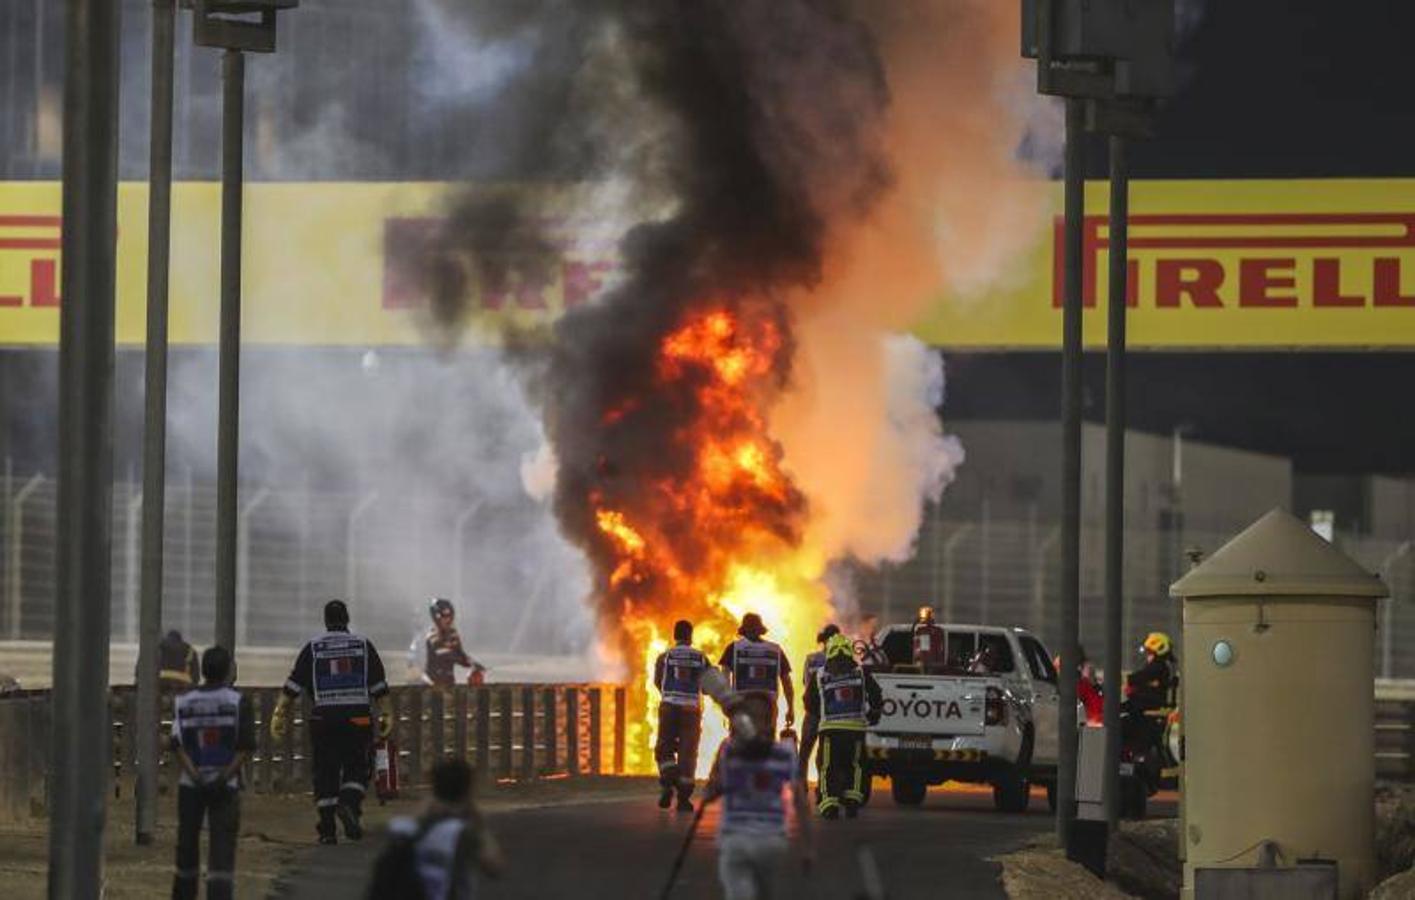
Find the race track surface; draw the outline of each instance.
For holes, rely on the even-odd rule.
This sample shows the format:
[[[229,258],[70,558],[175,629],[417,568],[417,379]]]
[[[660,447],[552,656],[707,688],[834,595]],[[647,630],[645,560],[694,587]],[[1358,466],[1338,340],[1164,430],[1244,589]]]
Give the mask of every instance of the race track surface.
[[[950,897],[1002,898],[998,865],[988,858],[1020,848],[1032,838],[1053,828],[1041,791],[1035,792],[1027,814],[1005,815],[993,812],[990,791],[968,787],[933,788],[922,808],[897,808],[889,796],[887,782],[879,781],[879,792],[857,820],[815,821],[818,859],[810,876],[803,875],[796,859],[781,873],[775,898],[856,898],[862,887],[859,853],[865,847],[873,854],[892,900]],[[640,801],[618,801],[526,809],[495,814],[489,819],[508,856],[509,871],[501,881],[483,882],[478,900],[545,900],[549,898],[658,898],[692,816],[658,810],[651,793]],[[359,897],[377,841],[359,843],[312,849],[301,856],[301,867],[278,895],[283,898]],[[671,896],[679,900],[720,897],[716,873],[716,809],[710,807]]]

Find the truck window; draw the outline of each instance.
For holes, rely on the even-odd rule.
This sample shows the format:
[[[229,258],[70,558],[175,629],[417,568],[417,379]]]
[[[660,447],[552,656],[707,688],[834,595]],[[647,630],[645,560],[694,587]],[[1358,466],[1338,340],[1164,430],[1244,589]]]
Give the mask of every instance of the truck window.
[[[980,653],[984,649],[991,649],[993,659],[990,669],[992,673],[1005,674],[1015,671],[1016,665],[1010,642],[1006,635],[994,633],[983,633],[978,635]]]
[[[912,631],[907,628],[891,628],[879,639],[879,644],[891,666],[896,665],[910,665],[913,661],[913,654]]]
[[[976,632],[967,632],[949,631],[946,636],[946,654],[945,665],[950,669],[965,671],[975,652],[975,646]]]
[[[1033,678],[1050,683],[1056,683],[1057,675],[1051,659],[1038,640],[1029,636],[1021,636],[1020,640],[1024,654]]]

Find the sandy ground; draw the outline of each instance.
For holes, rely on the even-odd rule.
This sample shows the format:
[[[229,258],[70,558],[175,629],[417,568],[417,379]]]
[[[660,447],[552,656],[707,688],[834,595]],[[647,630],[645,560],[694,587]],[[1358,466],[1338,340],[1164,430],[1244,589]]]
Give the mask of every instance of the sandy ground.
[[[241,900],[258,900],[269,896],[281,873],[299,853],[314,844],[314,813],[309,797],[245,795],[243,802],[237,869],[237,897]],[[164,897],[170,889],[175,843],[175,799],[162,797],[154,845],[139,847],[133,842],[134,809],[130,791],[125,790],[122,797],[109,803],[106,867],[107,899]],[[482,804],[489,812],[573,803],[613,801],[652,794],[651,779],[605,777],[549,780],[524,784],[509,783],[485,788]],[[46,895],[47,851],[46,822],[38,822],[28,827],[0,825],[0,880],[6,900],[42,900]],[[380,806],[372,802],[366,810],[366,825],[377,830],[392,816],[416,810],[418,798],[405,798]]]
[[[1015,900],[1087,900],[1118,900],[1125,897],[1178,898],[1183,875],[1177,857],[1177,823],[1172,818],[1122,824],[1122,834],[1110,844],[1107,862],[1109,882],[1097,879],[1082,867],[1066,860],[1050,835],[1017,852],[999,858],[1008,895]],[[1383,881],[1371,895],[1372,900],[1415,900],[1415,816],[1415,785],[1383,783],[1377,787],[1375,800],[1377,857]]]
[[[1131,897],[1171,900],[1179,896],[1182,874],[1177,856],[1177,819],[1153,819],[1140,822],[1122,822],[1120,834],[1113,835],[1108,845],[1107,862],[1108,879],[1103,881],[1078,864],[1068,861],[1051,833],[1024,849],[997,859],[1003,866],[1003,883],[1009,897],[1018,900],[1118,900]]]

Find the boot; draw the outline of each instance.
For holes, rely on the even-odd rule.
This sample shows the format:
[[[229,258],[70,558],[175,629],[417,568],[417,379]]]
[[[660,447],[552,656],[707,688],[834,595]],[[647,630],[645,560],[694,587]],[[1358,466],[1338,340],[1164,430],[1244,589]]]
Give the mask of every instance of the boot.
[[[661,789],[658,805],[660,809],[667,809],[672,805],[673,789],[671,785],[663,785]]]
[[[335,808],[326,806],[319,809],[319,821],[317,825],[317,830],[319,837],[319,843],[325,845],[333,845],[338,843],[337,830],[335,820]]]
[[[343,825],[345,835],[348,839],[358,841],[363,837],[363,830],[361,826],[360,816],[358,808],[341,803],[336,807],[337,817]]]
[[[847,798],[844,802],[845,815],[847,819],[853,819],[857,818],[859,811],[859,802],[852,799]]]

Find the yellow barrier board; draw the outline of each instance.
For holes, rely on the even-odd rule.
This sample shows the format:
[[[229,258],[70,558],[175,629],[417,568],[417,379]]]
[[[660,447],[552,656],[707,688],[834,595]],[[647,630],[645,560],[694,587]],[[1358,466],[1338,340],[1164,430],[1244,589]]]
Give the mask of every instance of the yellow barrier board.
[[[1132,184],[1129,268],[1130,342],[1143,349],[1415,347],[1415,180],[1278,181],[1151,181]],[[243,341],[252,344],[375,346],[420,344],[425,338],[417,270],[455,188],[444,184],[333,183],[301,184],[252,183],[245,190]],[[941,296],[915,330],[922,339],[947,348],[1054,349],[1060,336],[1060,187],[1055,186],[1052,220],[1037,223],[1036,238],[1000,284],[974,298]],[[60,186],[52,182],[0,182],[0,345],[54,345],[62,287],[59,274]],[[183,182],[174,187],[171,287],[171,341],[180,344],[215,342],[219,301],[219,185]],[[475,307],[486,322],[540,322],[592,297],[616,272],[612,235],[565,220],[549,223],[565,240],[565,258],[548,283],[477,292]],[[123,344],[141,344],[145,331],[147,188],[126,182],[119,187],[117,338]],[[1104,183],[1088,185],[1084,249],[1087,344],[1104,343],[1109,234],[1104,214],[1108,200]],[[481,190],[528,190],[511,186]]]
[[[1132,183],[1128,260],[1128,340],[1132,346],[1156,349],[1406,347],[1415,345],[1415,180],[1257,180],[1253,181],[1153,181]],[[947,347],[1054,348],[1061,338],[1062,191],[1056,186],[1052,197],[1053,216],[1024,260],[1019,260],[1014,281],[973,300],[942,298],[920,324],[916,332],[928,342]],[[1105,344],[1109,261],[1108,188],[1088,183],[1083,248],[1084,338],[1093,347]]]

